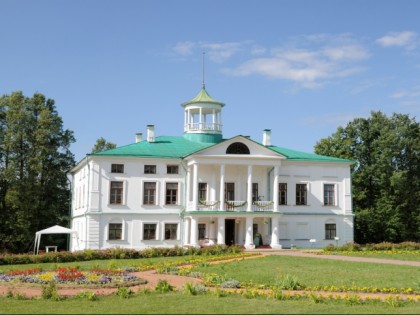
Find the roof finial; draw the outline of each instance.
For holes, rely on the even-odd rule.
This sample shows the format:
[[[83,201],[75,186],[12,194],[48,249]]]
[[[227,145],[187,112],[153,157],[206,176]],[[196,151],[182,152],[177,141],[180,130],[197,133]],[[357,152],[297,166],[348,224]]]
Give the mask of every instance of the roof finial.
[[[202,68],[202,86],[204,90],[205,88],[205,52],[203,52]]]

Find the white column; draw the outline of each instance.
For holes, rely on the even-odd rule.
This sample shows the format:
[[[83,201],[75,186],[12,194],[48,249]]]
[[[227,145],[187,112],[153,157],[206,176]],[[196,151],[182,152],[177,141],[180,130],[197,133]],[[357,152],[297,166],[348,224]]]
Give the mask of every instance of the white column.
[[[225,218],[220,216],[216,219],[218,220],[217,237],[217,244],[225,244]]]
[[[193,197],[192,195],[193,205],[193,210],[196,211],[198,210],[198,164],[194,163],[196,164],[193,164],[193,183],[192,191]]]
[[[189,245],[190,243],[190,237],[189,239],[190,233],[190,219],[188,218],[184,218],[184,245]]]
[[[279,166],[275,166],[274,168],[273,195],[273,211],[276,212],[278,211],[279,198]]]
[[[245,240],[244,238],[245,234],[244,227],[244,220],[245,219],[241,218],[239,223],[238,226],[238,243],[239,245],[243,245],[245,244]]]
[[[252,237],[253,237],[253,217],[249,216],[246,217],[245,228],[245,245],[244,245],[246,249],[251,249],[255,248]]]
[[[274,249],[281,249],[282,247],[279,243],[279,224],[278,217],[274,217],[271,221],[272,223],[271,242],[270,246]]]
[[[200,106],[199,111],[199,130],[203,129],[202,128],[202,122],[203,124],[202,117],[202,109]]]
[[[191,170],[189,166],[187,166],[187,171],[186,188],[185,186],[186,192],[186,203],[187,211],[190,210],[191,192]]]
[[[198,240],[198,223],[196,218],[195,217],[191,217],[191,246],[198,247],[199,247]]]
[[[247,188],[247,211],[252,211],[252,174],[253,168],[252,170],[252,165],[249,165],[248,168]]]
[[[220,210],[223,211],[225,210],[225,202],[224,204],[225,198],[225,177],[225,165],[221,165],[220,168]]]

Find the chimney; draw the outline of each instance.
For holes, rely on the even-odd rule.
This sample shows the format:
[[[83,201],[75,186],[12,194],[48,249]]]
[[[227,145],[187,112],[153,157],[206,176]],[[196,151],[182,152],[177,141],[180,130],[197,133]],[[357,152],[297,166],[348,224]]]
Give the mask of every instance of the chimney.
[[[265,129],[263,133],[263,145],[266,146],[271,146],[271,130],[269,129]]]
[[[143,141],[142,134],[143,133],[136,133],[135,140],[136,143]]]
[[[154,125],[147,125],[147,141],[150,142],[155,142]]]

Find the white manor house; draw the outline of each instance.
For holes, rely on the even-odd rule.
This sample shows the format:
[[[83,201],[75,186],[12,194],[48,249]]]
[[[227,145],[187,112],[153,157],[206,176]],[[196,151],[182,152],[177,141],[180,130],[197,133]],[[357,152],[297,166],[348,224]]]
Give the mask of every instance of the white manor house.
[[[154,126],[148,125],[145,140],[140,133],[136,134],[136,143],[93,154],[89,154],[70,171],[72,178],[72,202],[71,211],[72,229],[77,231],[77,239],[71,239],[71,250],[119,248],[142,249],[149,247],[202,246],[213,244],[239,245],[249,249],[258,246],[269,246],[275,249],[301,247],[323,247],[329,244],[338,245],[353,241],[353,221],[350,168],[352,161],[297,151],[276,146],[271,144],[271,130],[263,130],[262,142],[240,135],[227,139],[222,136],[222,110],[225,104],[210,97],[204,85],[196,97],[181,105],[184,111],[184,134],[180,136],[156,136]]]

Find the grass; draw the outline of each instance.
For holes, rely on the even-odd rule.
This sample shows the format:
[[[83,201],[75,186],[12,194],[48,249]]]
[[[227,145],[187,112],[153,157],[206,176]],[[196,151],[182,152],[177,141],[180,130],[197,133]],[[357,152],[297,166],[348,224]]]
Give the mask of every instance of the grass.
[[[361,305],[350,305],[342,301],[336,301],[311,299],[291,300],[275,300],[267,297],[247,298],[243,296],[231,295],[219,297],[212,293],[190,295],[184,290],[174,292],[160,293],[164,291],[149,290],[144,292],[106,296],[97,296],[93,299],[87,297],[71,298],[58,301],[41,299],[28,300],[21,296],[7,297],[0,297],[0,314],[128,314],[132,313],[157,314],[206,314],[210,313],[229,314],[389,314],[420,314],[420,303],[408,303],[396,308],[384,302],[371,302]],[[291,275],[296,277],[298,281],[308,286],[319,285],[385,287],[411,287],[420,290],[420,267],[326,260],[315,258],[280,256],[273,255],[268,257],[217,264],[200,263],[197,270],[207,273],[213,273],[245,282],[264,284],[275,284],[281,276]],[[82,270],[93,268],[112,268],[137,266],[145,263],[155,265],[165,262],[186,262],[194,256],[143,259],[103,260],[53,264],[1,266],[0,272],[16,269],[25,269],[41,266],[44,270],[55,269],[59,266],[77,266]]]
[[[350,286],[355,285],[361,287],[365,286],[372,287],[394,287],[399,288],[403,287],[407,288],[419,285],[420,271],[420,267],[381,264],[327,260],[315,258],[270,255],[263,258],[237,261],[227,264],[210,265],[207,267],[200,267],[196,270],[207,273],[213,273],[244,282],[252,281],[253,283],[274,285],[281,277],[288,274],[296,276],[300,282],[307,286],[323,285],[325,284],[337,286]],[[420,290],[420,286],[414,289]]]
[[[147,294],[136,294],[122,301],[119,296],[101,296],[96,300],[91,301],[86,299],[68,299],[60,301],[40,300],[20,300],[12,298],[0,297],[0,314],[116,314],[235,314],[351,314],[418,314],[420,310],[418,304],[409,304],[402,307],[393,307],[384,303],[374,303],[366,305],[349,305],[341,301],[335,302],[315,303],[309,299],[303,300],[291,300],[281,301],[264,298],[249,299],[239,296],[218,297],[210,294],[190,296],[177,291],[164,294],[154,292]]]

